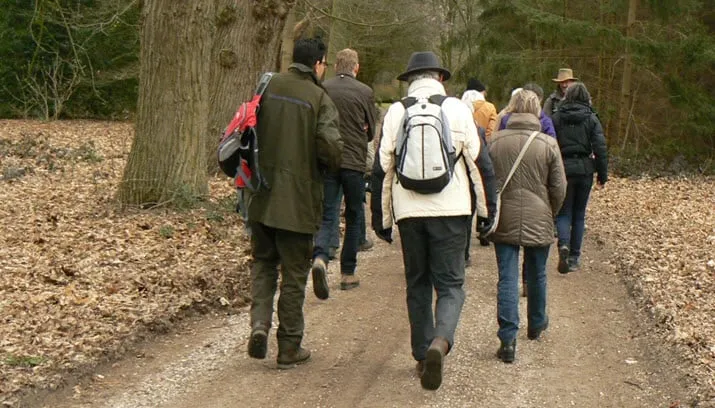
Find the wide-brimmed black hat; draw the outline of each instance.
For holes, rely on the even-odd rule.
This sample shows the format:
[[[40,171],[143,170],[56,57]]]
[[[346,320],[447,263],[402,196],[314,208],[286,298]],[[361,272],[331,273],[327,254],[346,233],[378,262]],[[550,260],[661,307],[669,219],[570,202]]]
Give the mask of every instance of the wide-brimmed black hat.
[[[410,75],[421,71],[436,71],[441,73],[444,81],[448,80],[451,76],[451,73],[446,69],[442,67],[436,54],[432,52],[414,52],[411,56],[407,65],[406,71],[398,76],[397,79],[401,81],[406,81]]]

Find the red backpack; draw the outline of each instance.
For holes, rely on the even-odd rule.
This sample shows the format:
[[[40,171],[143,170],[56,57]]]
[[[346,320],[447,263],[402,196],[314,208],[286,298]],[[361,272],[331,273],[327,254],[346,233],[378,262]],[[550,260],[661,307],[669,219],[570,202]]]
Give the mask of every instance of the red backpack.
[[[263,74],[259,82],[254,95],[250,101],[242,103],[224,132],[219,144],[217,155],[220,168],[227,176],[235,178],[235,187],[240,188],[247,188],[253,191],[259,191],[261,187],[270,188],[260,172],[258,156],[258,136],[256,130],[258,113],[262,96],[274,74],[271,71]]]

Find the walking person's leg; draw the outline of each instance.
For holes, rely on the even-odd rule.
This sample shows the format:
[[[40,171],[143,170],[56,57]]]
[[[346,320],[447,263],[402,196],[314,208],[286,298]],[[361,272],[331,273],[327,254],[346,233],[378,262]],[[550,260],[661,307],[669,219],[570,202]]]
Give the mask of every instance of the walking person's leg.
[[[558,271],[563,274],[568,273],[569,269],[568,265],[569,247],[571,239],[574,201],[575,191],[575,178],[569,176],[567,183],[567,189],[564,201],[557,217],[558,243],[558,252],[559,256]]]
[[[353,170],[343,169],[340,172],[340,181],[343,189],[345,200],[345,211],[346,227],[340,259],[341,273],[341,289],[346,290],[359,286],[359,280],[356,275],[357,259],[357,254],[361,232],[360,217],[364,221],[364,215],[362,210],[364,193],[364,174]]]
[[[533,340],[539,338],[542,331],[547,329],[549,321],[546,312],[547,290],[547,284],[546,267],[550,246],[543,247],[524,247],[524,255],[525,269],[528,275],[527,282],[528,293],[527,308],[527,337]]]
[[[251,239],[251,246],[254,262],[251,271],[251,294],[252,298],[250,312],[251,335],[248,345],[248,353],[250,357],[261,359],[265,358],[267,351],[267,336],[271,327],[274,298],[277,287],[278,273],[277,265],[281,262],[275,241],[275,230],[257,222],[250,222],[252,232]]]
[[[516,338],[519,326],[519,293],[518,289],[519,275],[519,246],[508,244],[495,243],[495,250],[499,274],[497,300],[497,316],[499,327],[497,334],[501,342],[500,348],[498,352],[498,357],[503,361],[509,363],[513,362],[515,357],[516,342]]]
[[[406,286],[406,297],[411,336],[411,346],[413,358],[420,364],[425,360],[427,348],[434,335],[434,321],[432,307],[433,285],[429,274],[428,253],[428,241],[423,222],[420,218],[400,220],[398,226],[401,240]]]
[[[276,230],[276,244],[281,260],[281,271],[280,294],[278,302],[278,310],[279,326],[277,332],[278,348],[279,348],[277,360],[279,368],[289,368],[306,361],[310,358],[310,352],[301,347],[304,330],[304,322],[303,307],[305,296],[305,291],[312,249],[312,235],[282,230]]]
[[[334,230],[334,224],[336,221],[335,215],[339,213],[340,204],[339,197],[339,174],[327,174],[324,179],[324,196],[323,205],[322,224],[315,237],[315,242],[312,255],[313,261],[311,269],[313,281],[314,294],[320,299],[324,300],[329,297],[329,288],[327,278],[327,267],[329,260],[329,251],[331,236]]]
[[[332,222],[330,229],[330,233],[328,255],[329,260],[335,259],[337,255],[337,250],[340,246],[340,228],[341,206],[343,199],[343,192],[342,187],[338,182],[338,194],[334,208]]]
[[[465,264],[462,255],[466,246],[470,217],[457,216],[432,218],[426,221],[427,232],[429,236],[429,268],[437,296],[435,311],[435,324],[434,337],[427,352],[425,363],[425,373],[422,378],[422,386],[427,389],[438,389],[442,381],[443,358],[454,345],[454,336],[459,320],[465,297],[463,288],[465,272]]]
[[[586,211],[593,181],[593,176],[586,176],[578,180],[574,195],[572,230],[570,240],[569,265],[571,271],[578,269],[580,266],[580,260],[581,250],[585,228],[585,221]]]

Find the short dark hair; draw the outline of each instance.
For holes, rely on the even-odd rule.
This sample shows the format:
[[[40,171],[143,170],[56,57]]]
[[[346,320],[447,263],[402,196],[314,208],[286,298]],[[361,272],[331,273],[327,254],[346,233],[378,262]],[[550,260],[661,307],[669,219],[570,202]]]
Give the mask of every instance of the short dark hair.
[[[326,47],[321,38],[304,38],[296,41],[294,46],[292,60],[295,63],[299,63],[312,68],[316,62],[322,61],[326,53]]]
[[[591,98],[590,94],[587,89],[585,85],[581,82],[575,82],[568,87],[565,93],[564,100],[570,102],[578,102],[588,104],[590,104]]]
[[[525,90],[529,90],[535,93],[538,97],[540,101],[542,100],[544,95],[543,88],[538,85],[538,84],[531,82],[526,84],[521,88]]]

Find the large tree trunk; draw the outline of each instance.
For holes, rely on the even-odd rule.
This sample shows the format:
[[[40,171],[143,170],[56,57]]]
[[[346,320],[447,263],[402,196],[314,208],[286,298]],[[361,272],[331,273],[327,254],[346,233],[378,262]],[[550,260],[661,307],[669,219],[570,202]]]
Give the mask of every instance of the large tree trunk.
[[[210,59],[210,76],[208,81],[210,102],[210,109],[206,131],[200,133],[206,135],[208,166],[209,173],[217,173],[216,151],[221,133],[229,122],[238,106],[252,94],[259,78],[264,71],[278,71],[281,37],[286,17],[295,4],[295,0],[214,0],[217,8],[216,21],[216,32]]]
[[[200,136],[205,133],[209,111],[208,81],[212,39],[211,20],[214,14],[214,2],[205,0],[190,0],[178,2],[174,0],[145,0],[141,40],[139,97],[137,111],[136,134],[118,193],[119,201],[125,204],[154,205],[190,199],[207,194],[206,157],[206,144]]]

